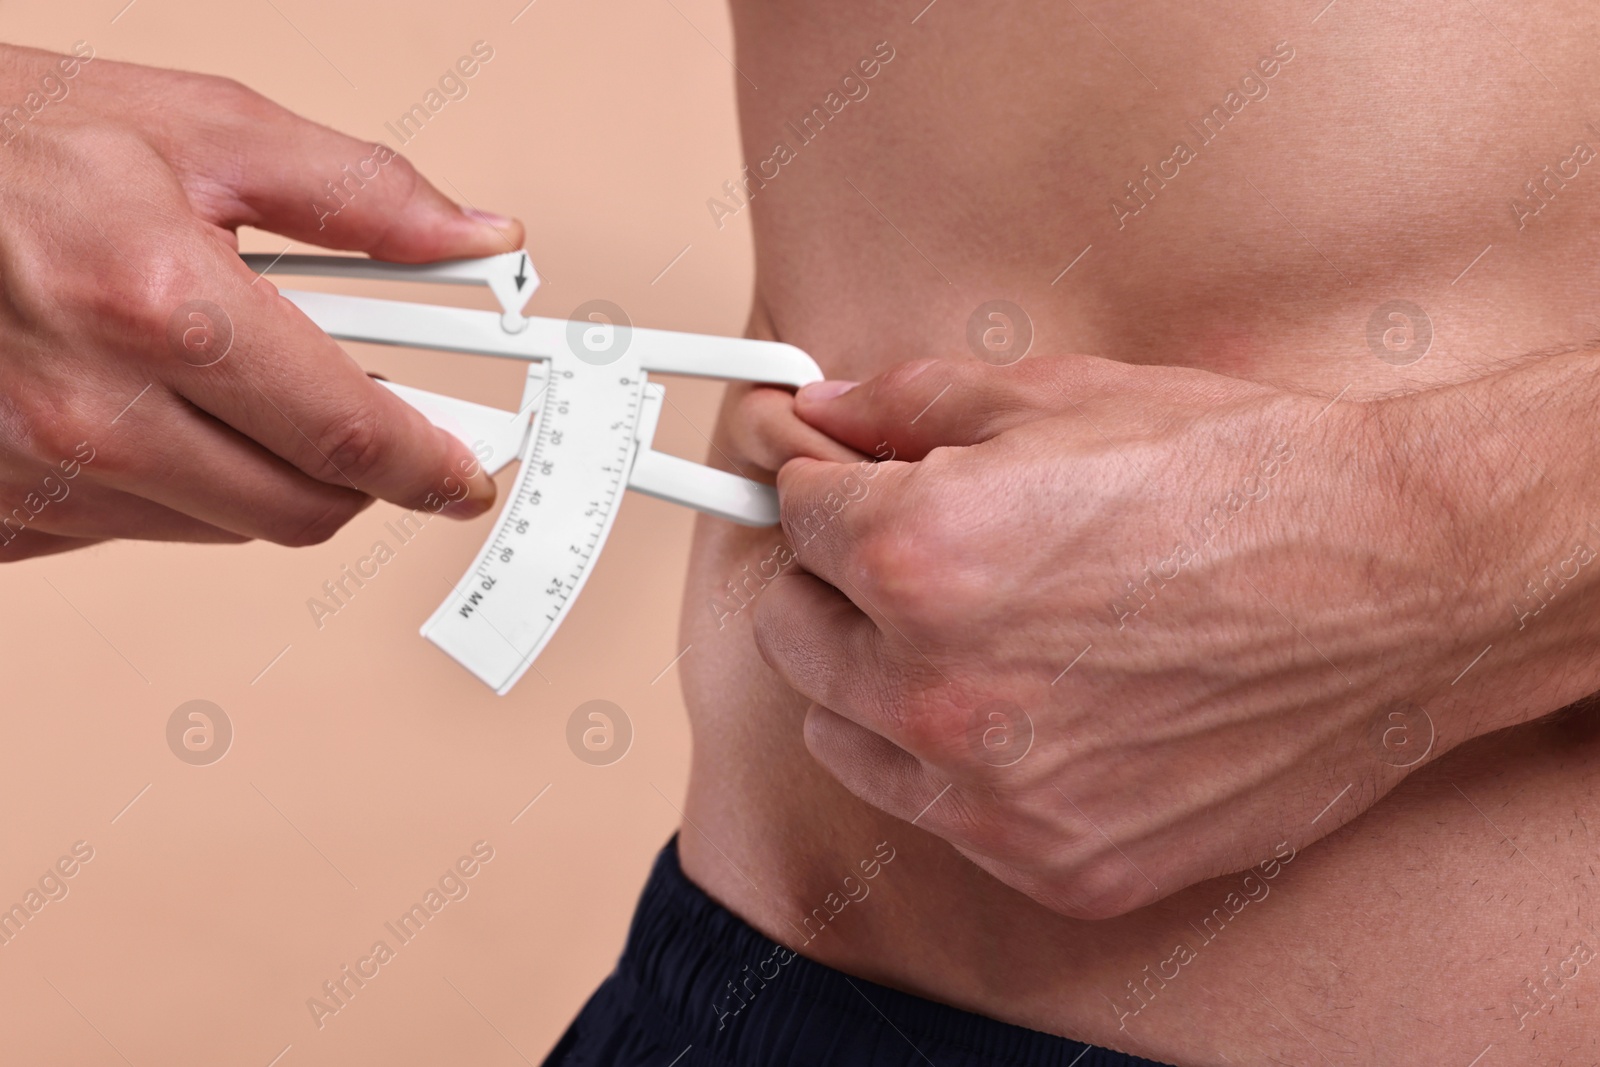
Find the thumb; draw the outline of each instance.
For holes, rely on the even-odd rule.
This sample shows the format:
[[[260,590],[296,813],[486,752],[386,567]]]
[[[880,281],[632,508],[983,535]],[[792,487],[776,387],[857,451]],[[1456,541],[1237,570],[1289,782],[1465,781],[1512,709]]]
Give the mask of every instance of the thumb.
[[[903,363],[862,384],[831,380],[804,386],[796,394],[795,411],[804,421],[840,442],[866,454],[918,461],[936,447],[975,445],[1017,425],[1055,413],[1067,405],[1061,392],[1066,380],[1059,360],[1043,359],[1001,368],[977,361],[929,359]]]
[[[358,140],[300,117],[243,87],[216,112],[197,121],[201,143],[167,155],[181,176],[200,217],[226,229],[249,225],[323,247],[361,251],[376,258],[398,262],[421,262],[492,255],[521,248],[525,236],[520,221],[461,208],[421,176],[409,161],[385,144]]]

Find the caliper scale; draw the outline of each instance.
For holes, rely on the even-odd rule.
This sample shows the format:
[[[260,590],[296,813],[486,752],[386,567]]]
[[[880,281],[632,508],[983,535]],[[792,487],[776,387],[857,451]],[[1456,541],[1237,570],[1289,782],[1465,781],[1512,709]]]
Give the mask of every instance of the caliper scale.
[[[548,644],[594,568],[627,488],[747,525],[766,526],[778,522],[777,497],[771,487],[652,449],[665,391],[647,375],[657,373],[799,386],[823,377],[809,355],[787,344],[631,327],[600,315],[587,321],[525,317],[520,313],[540,282],[523,251],[486,258],[425,265],[399,265],[352,257],[246,255],[245,262],[258,272],[489,286],[502,313],[318,292],[284,290],[282,294],[334,338],[525,360],[529,365],[521,401],[514,412],[389,382],[381,383],[473,449],[491,475],[516,458],[522,463],[512,491],[477,559],[421,629],[423,635],[504,696]]]

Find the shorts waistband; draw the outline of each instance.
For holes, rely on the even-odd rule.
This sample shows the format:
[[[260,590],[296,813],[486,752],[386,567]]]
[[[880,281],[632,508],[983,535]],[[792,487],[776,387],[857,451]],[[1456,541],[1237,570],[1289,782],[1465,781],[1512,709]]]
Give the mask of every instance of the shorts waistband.
[[[956,1067],[1005,1064],[1020,1067],[1163,1067],[1155,1062],[990,1019],[853,977],[803,957],[762,934],[716,902],[682,873],[675,836],[659,855],[644,890],[613,982],[627,988],[629,1000],[649,999],[660,1024],[676,1029],[685,1045],[731,1064],[793,1065],[856,1064]]]

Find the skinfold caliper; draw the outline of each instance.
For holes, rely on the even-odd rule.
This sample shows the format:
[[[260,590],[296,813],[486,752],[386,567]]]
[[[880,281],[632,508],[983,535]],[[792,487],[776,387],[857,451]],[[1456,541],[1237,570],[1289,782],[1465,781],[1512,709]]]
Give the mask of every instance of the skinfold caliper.
[[[552,638],[596,564],[627,488],[743,524],[762,527],[778,522],[777,499],[771,487],[652,449],[664,388],[647,377],[655,373],[799,386],[822,378],[819,368],[803,351],[786,344],[631,327],[616,308],[572,320],[524,317],[522,311],[540,282],[524,252],[416,266],[337,256],[244,256],[256,272],[394,281],[487,285],[500,303],[501,313],[310,291],[282,291],[311,320],[334,338],[524,360],[529,364],[521,401],[515,410],[504,410],[389,382],[382,384],[473,449],[491,475],[520,458],[515,485],[482,549],[453,591],[421,628],[421,633],[502,696],[510,690]]]

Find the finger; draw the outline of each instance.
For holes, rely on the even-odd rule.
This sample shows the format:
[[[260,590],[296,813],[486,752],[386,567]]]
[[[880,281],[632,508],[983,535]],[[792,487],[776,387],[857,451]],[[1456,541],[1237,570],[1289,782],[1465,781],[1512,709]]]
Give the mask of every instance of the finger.
[[[20,534],[13,535],[10,539],[0,538],[0,564],[62,553],[102,543],[102,539],[59,536],[25,528]]]
[[[1051,854],[1069,848],[1074,839],[1047,813],[998,806],[991,787],[963,785],[887,740],[820,705],[811,706],[804,723],[804,740],[813,757],[852,794],[881,811],[939,836],[991,876],[1062,914],[1084,919],[1109,919],[1154,901],[1160,894],[1124,853],[1118,858],[1138,876],[1113,863],[1111,875],[1064,892],[1058,880],[1049,877]],[[997,858],[998,854],[1021,860],[1020,864]]]
[[[804,386],[796,396],[796,413],[809,424],[850,447],[877,457],[918,460],[935,447],[972,445],[984,441],[1013,426],[1059,411],[1065,404],[1061,391],[1073,360],[1044,359],[997,367],[982,362],[928,359],[901,364],[860,385],[830,381]]]
[[[948,767],[971,764],[972,718],[952,706],[950,685],[925,657],[898,634],[889,635],[838,590],[808,574],[796,573],[781,577],[766,588],[755,609],[754,634],[763,659],[791,689],[931,764]]]
[[[887,655],[883,637],[874,622],[838,590],[808,574],[792,572],[771,582],[755,605],[754,632],[757,647],[764,660],[788,686],[809,699],[823,703],[871,728],[887,728],[885,711],[897,698],[895,681],[900,673]]]
[[[869,598],[895,557],[907,549],[895,522],[913,506],[910,489],[914,475],[913,464],[897,462],[843,464],[802,458],[789,461],[780,470],[777,482],[781,525],[804,568],[855,598],[863,590]]]
[[[741,389],[739,395],[730,396],[728,416],[725,421],[732,453],[763,472],[776,473],[788,460],[799,457],[815,458],[838,463],[857,463],[865,459],[861,454],[834,441],[796,416],[794,394],[786,390],[758,385]]]
[[[167,346],[161,366],[167,387],[314,479],[407,506],[469,519],[490,509],[495,499],[495,485],[469,448],[374,381],[330,338],[273,289],[212,241],[186,245],[189,286],[168,285],[170,309],[150,308],[136,324],[149,331],[157,318]],[[178,298],[181,293],[212,293],[205,305]]]
[[[332,485],[311,477],[180,398],[152,390],[119,416],[118,434],[101,440],[83,468],[87,480],[97,485],[96,494],[117,488],[242,539],[260,539],[294,547],[324,542],[371,503],[372,498],[347,486]]]
[[[974,832],[984,824],[979,810],[962,787],[941,774],[939,770],[880,736],[820,705],[812,704],[804,723],[804,740],[813,757],[852,794],[881,811],[944,838],[972,862],[1007,884],[1026,891],[1037,887],[1011,866],[974,850],[971,845],[987,843],[983,834]]]
[[[203,116],[164,124],[163,154],[172,161],[202,218],[225,229],[247,224],[326,247],[363,251],[377,258],[407,263],[484,256],[520,249],[524,240],[523,226],[514,219],[461,208],[418,174],[412,164],[387,146],[350,137],[299,116],[236,83],[218,79],[213,86],[218,100]]]
[[[920,817],[945,787],[938,777],[920,760],[883,737],[820,704],[810,706],[802,729],[805,743],[812,756],[852,794],[876,808],[909,822]]]
[[[220,528],[147,499],[106,486],[79,483],[66,497],[49,501],[39,513],[30,517],[26,529],[62,538],[99,540],[118,539],[197,543],[243,543],[250,538],[229,530]]]

